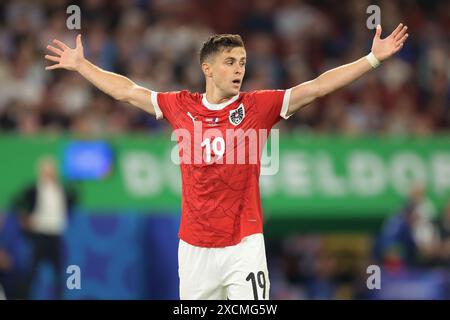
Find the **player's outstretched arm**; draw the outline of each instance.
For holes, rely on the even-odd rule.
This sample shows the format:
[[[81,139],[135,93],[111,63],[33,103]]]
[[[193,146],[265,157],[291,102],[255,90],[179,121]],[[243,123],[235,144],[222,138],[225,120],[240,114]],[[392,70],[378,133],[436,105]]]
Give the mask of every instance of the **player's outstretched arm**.
[[[47,49],[55,55],[45,55],[46,59],[56,63],[46,67],[46,70],[63,69],[71,70],[79,72],[85,78],[98,88],[107,94],[118,100],[131,103],[133,105],[138,107],[151,114],[155,114],[154,108],[151,102],[151,91],[136,84],[126,77],[110,72],[101,69],[90,62],[84,56],[81,35],[78,35],[76,39],[76,47],[72,49],[62,42],[58,40],[53,40],[54,46],[48,44]]]
[[[373,41],[371,51],[369,55],[351,63],[335,68],[324,73],[315,79],[301,84],[292,88],[287,115],[291,115],[300,109],[313,101],[353,82],[377,66],[381,62],[387,59],[401,49],[408,36],[407,32],[407,27],[400,24],[386,39],[381,39],[381,25],[377,26],[375,35]]]

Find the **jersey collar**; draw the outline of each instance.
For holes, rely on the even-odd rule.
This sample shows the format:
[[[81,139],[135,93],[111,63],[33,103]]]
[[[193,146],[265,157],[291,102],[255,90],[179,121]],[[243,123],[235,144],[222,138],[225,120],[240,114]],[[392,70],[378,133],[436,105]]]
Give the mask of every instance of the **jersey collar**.
[[[237,94],[230,99],[220,104],[213,104],[208,102],[206,98],[206,94],[203,94],[202,102],[204,106],[208,109],[218,111],[216,110],[221,110],[223,109],[234,102],[239,98],[240,93]]]

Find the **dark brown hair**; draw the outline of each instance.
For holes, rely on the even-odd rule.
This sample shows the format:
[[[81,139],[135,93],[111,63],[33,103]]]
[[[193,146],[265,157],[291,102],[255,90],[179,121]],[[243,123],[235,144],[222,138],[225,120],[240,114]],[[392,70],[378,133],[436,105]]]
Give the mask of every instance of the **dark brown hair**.
[[[214,35],[209,38],[203,45],[200,51],[200,64],[204,62],[208,56],[210,56],[219,52],[225,48],[244,47],[243,41],[240,35],[228,34],[221,34],[219,35]]]

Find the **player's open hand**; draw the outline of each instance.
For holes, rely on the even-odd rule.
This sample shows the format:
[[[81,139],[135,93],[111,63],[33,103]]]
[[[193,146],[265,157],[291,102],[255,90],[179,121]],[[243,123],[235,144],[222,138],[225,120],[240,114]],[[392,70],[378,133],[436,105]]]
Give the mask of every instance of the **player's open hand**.
[[[67,45],[60,41],[55,39],[53,42],[57,47],[50,45],[47,46],[47,49],[55,55],[45,55],[46,59],[57,63],[52,65],[45,68],[46,70],[61,69],[59,68],[70,70],[77,70],[79,66],[84,59],[83,48],[81,39],[81,35],[79,34],[76,39],[76,45],[75,49],[70,49]]]
[[[372,48],[372,52],[379,61],[382,61],[388,58],[397,52],[402,48],[404,43],[408,37],[407,31],[407,27],[400,23],[396,29],[385,39],[381,39],[381,35],[382,29],[380,25],[377,24],[376,33],[373,40]]]

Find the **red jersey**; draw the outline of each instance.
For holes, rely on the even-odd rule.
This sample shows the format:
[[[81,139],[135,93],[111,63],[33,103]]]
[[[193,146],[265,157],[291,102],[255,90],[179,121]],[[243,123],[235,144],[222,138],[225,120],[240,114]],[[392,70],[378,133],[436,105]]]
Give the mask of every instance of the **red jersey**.
[[[162,93],[152,92],[152,102],[158,119],[164,117],[171,125],[177,137],[182,181],[182,210],[179,237],[189,244],[201,247],[223,247],[238,244],[244,236],[262,232],[262,213],[259,187],[260,165],[260,157],[270,130],[282,117],[286,118],[290,94],[290,90],[262,90],[264,91],[242,92],[222,104],[209,104],[204,94],[192,93],[185,91]]]

